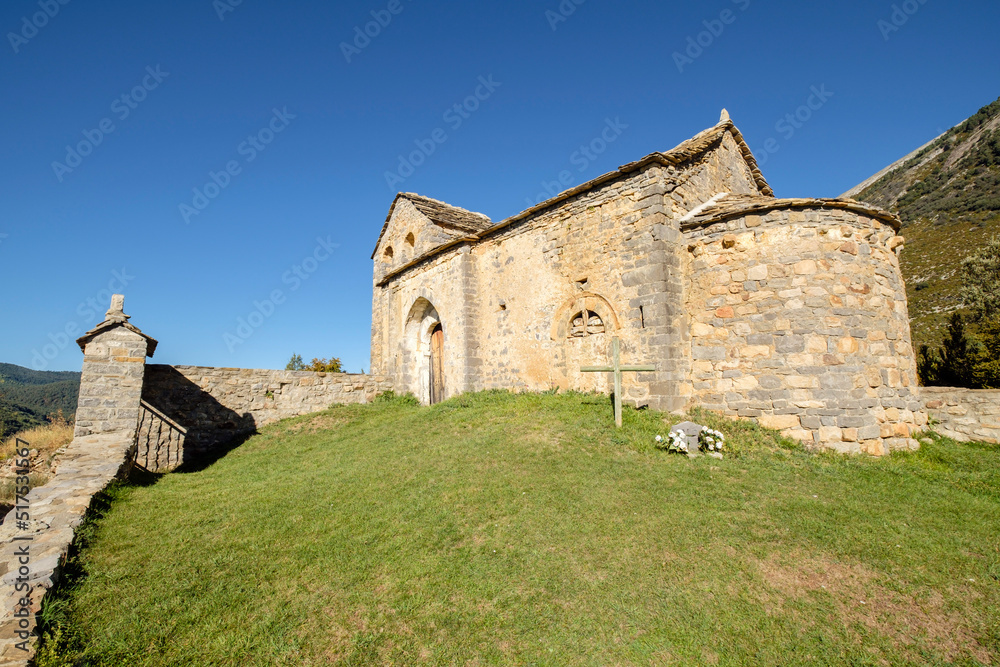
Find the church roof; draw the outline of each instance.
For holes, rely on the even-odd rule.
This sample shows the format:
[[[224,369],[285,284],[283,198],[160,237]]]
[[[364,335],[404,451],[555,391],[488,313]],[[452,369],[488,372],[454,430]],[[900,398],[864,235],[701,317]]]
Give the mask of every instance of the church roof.
[[[404,272],[411,267],[464,241],[474,242],[553,206],[612,181],[655,164],[671,167],[682,167],[694,161],[720,144],[727,134],[732,137],[749,169],[763,201],[775,201],[773,191],[765,179],[746,141],[724,110],[718,124],[701,132],[666,152],[656,152],[566,191],[495,224],[491,224],[487,216],[451,206],[442,202],[410,193],[398,193],[390,210],[372,255],[373,260],[386,230],[396,205],[402,197],[410,200],[425,215],[439,226],[459,231],[462,235],[389,272],[381,278],[383,283]]]
[[[881,209],[850,199],[787,198],[781,199],[769,197],[739,194],[721,193],[701,206],[693,210],[680,220],[680,226],[682,230],[710,225],[728,218],[747,215],[762,215],[772,210],[793,208],[830,209],[848,210],[863,214],[887,223],[898,233],[901,226],[900,220],[895,216]]]
[[[405,199],[411,202],[417,210],[435,224],[446,229],[456,231],[466,236],[475,235],[487,229],[492,225],[492,221],[486,215],[450,205],[444,202],[426,197],[413,193],[399,193],[392,204],[372,254],[373,259],[386,232],[396,206],[400,199]]]
[[[740,132],[725,112],[721,121],[716,125],[701,132],[666,152],[655,152],[641,159],[619,167],[617,171],[612,171],[557,195],[498,223],[485,232],[488,233],[507,226],[528,217],[532,214],[595,188],[602,184],[656,163],[668,166],[681,166],[694,160],[719,144],[727,133],[733,137],[762,195],[766,197],[774,197],[773,190],[766,181],[749,147]]]

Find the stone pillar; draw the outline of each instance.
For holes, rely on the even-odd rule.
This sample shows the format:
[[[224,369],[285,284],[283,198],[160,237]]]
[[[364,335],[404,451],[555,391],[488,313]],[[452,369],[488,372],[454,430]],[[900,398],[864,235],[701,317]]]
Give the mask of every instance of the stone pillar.
[[[75,436],[110,433],[134,434],[138,426],[146,356],[152,356],[157,343],[128,322],[129,317],[123,311],[124,301],[122,295],[115,295],[105,320],[77,341],[84,353],[84,358],[75,427]]]
[[[642,307],[642,319],[646,333],[640,355],[642,363],[654,363],[657,368],[657,372],[640,374],[638,380],[649,383],[649,406],[666,412],[685,408],[691,393],[689,382],[690,370],[689,354],[686,350],[688,321],[684,298],[683,274],[680,253],[681,236],[678,222],[668,213],[668,200],[672,187],[663,168],[650,169],[650,179],[639,192],[636,210],[641,219],[641,227],[650,231],[642,240],[645,252],[643,263],[622,276],[623,284],[637,290],[638,296],[630,301],[630,308],[637,310]]]
[[[480,357],[480,347],[477,332],[477,318],[479,313],[475,258],[471,251],[471,245],[461,248],[459,258],[462,289],[461,319],[462,335],[461,347],[456,346],[455,353],[461,350],[464,370],[462,384],[457,390],[461,392],[470,392],[480,390],[482,386],[483,361]]]

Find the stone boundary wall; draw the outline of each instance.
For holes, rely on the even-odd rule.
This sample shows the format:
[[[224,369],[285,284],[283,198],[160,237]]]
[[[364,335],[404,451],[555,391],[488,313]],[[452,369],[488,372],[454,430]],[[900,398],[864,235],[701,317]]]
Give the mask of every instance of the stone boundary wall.
[[[30,518],[26,525],[16,522],[17,509],[11,511],[0,529],[0,583],[3,589],[0,611],[0,667],[27,666],[35,651],[36,614],[40,612],[43,595],[58,581],[60,570],[74,537],[74,530],[81,523],[94,495],[103,489],[128,466],[135,433],[126,431],[122,433],[78,436],[59,454],[55,474],[45,485],[30,490],[26,497],[26,512]],[[15,612],[27,608],[30,613],[16,617]],[[26,641],[28,651],[16,645]],[[19,569],[23,567],[27,568],[27,575]]]
[[[362,375],[182,366],[145,365],[145,359],[154,353],[157,343],[128,322],[122,295],[115,295],[105,320],[77,341],[85,354],[74,440],[58,454],[53,479],[21,497],[0,528],[0,667],[26,667],[35,654],[37,618],[44,594],[58,581],[59,571],[94,495],[132,466],[134,460],[163,472],[175,467],[193,455],[210,453],[213,448],[254,432],[258,426],[289,417],[325,409],[335,403],[367,403],[380,393],[394,388],[382,378]],[[141,443],[144,452],[135,456]]]
[[[944,387],[921,387],[920,394],[924,406],[930,417],[939,422],[931,427],[935,432],[959,441],[980,441],[1000,445],[1000,390],[978,390]]]
[[[75,528],[82,522],[94,496],[130,466],[140,408],[140,395],[143,384],[145,358],[155,350],[156,342],[128,323],[123,310],[123,297],[115,295],[105,320],[77,341],[84,353],[84,358],[74,440],[57,454],[54,476],[43,485],[17,497],[15,508],[8,513],[0,531],[0,666],[27,666],[35,653],[37,617],[45,594],[58,581],[60,570],[74,538]]]
[[[183,366],[147,365],[142,395],[143,400],[186,431],[182,461],[208,454],[234,440],[252,433],[259,427],[282,419],[327,409],[334,404],[368,403],[377,395],[394,387],[383,378],[360,374]],[[157,444],[154,439],[148,450],[153,450]]]

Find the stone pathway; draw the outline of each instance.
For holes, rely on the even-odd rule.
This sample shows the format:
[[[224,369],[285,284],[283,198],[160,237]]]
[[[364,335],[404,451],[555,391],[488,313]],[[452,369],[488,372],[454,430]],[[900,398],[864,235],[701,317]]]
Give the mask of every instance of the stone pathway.
[[[128,466],[130,450],[134,443],[134,434],[104,434],[76,437],[57,458],[54,475],[45,485],[31,490],[27,496],[27,521],[23,521],[24,509],[10,511],[0,529],[0,666],[26,666],[36,650],[36,615],[40,609],[43,596],[57,582],[62,564],[73,540],[75,528],[81,523],[94,495],[101,491]]]

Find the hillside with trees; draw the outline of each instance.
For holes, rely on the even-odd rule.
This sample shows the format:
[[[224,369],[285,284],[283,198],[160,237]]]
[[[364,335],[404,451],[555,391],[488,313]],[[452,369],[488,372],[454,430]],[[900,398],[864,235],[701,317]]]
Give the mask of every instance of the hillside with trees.
[[[80,378],[80,372],[64,372],[36,371],[11,364],[0,363],[0,436],[9,436],[21,431],[50,422],[61,415],[63,419],[72,420],[75,414],[78,398]]]
[[[989,243],[989,239],[1000,231],[1000,103],[1000,98],[965,121],[891,167],[883,174],[867,181],[844,195],[892,210],[902,219],[906,245],[900,259],[907,286],[914,346],[937,346],[946,335],[951,315],[956,312],[966,317],[970,314],[961,297],[963,260]]]

